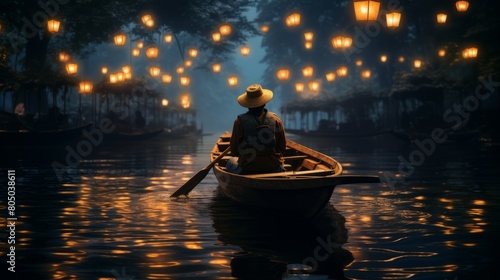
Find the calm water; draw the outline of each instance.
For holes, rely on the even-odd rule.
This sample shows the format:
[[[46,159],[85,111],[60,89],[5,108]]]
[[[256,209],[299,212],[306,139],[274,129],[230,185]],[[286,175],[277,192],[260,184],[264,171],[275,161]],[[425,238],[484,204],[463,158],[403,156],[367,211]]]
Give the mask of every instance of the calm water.
[[[438,145],[433,153],[408,169],[399,169],[400,155],[407,159],[417,147],[389,138],[376,140],[346,141],[289,137],[294,140],[332,156],[343,164],[345,174],[379,174],[391,181],[384,184],[341,185],[336,188],[328,208],[311,222],[268,214],[236,205],[218,194],[216,179],[211,172],[192,193],[189,199],[171,200],[169,195],[209,162],[209,152],[218,134],[214,134],[199,139],[159,141],[145,145],[100,145],[79,161],[73,160],[74,167],[61,171],[62,181],[58,179],[51,165],[55,161],[66,164],[68,152],[61,148],[52,148],[41,151],[33,149],[2,149],[0,210],[1,232],[1,279],[47,279],[235,279],[244,275],[249,279],[282,279],[283,272],[304,263],[313,267],[313,276],[289,275],[284,279],[321,279],[346,277],[352,279],[485,279],[487,275],[495,275],[497,270],[493,266],[499,262],[500,204],[499,146],[476,143],[460,145]],[[7,271],[7,194],[6,187],[7,168],[16,169],[16,274]],[[405,178],[397,177],[404,172],[410,175]]]

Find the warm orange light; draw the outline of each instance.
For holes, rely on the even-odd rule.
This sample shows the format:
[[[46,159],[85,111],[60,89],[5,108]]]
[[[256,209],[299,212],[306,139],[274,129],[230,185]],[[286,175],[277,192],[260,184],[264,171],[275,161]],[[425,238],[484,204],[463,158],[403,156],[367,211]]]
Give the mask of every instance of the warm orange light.
[[[184,66],[187,68],[191,67],[193,63],[192,60],[188,60],[187,58],[184,62]]]
[[[378,1],[354,1],[354,8],[357,22],[358,21],[375,21],[377,20],[380,7],[380,2]]]
[[[169,74],[163,74],[162,77],[162,82],[168,84],[166,83],[170,83],[172,79],[172,76]]]
[[[320,86],[319,82],[315,81],[311,81],[308,83],[308,87],[311,92],[318,92],[320,88]]]
[[[125,80],[125,76],[124,73],[120,72],[118,73],[116,73],[117,82],[123,82]]]
[[[180,66],[176,68],[176,72],[179,74],[185,73],[183,72],[185,71],[184,67]]]
[[[352,44],[352,39],[351,37],[343,36],[335,36],[331,41],[333,47],[337,49],[344,49],[349,48]]]
[[[237,86],[238,84],[238,78],[235,76],[230,76],[228,79],[228,84],[231,86]]]
[[[128,73],[123,73],[125,81],[126,80],[130,80],[132,77],[132,73],[130,72]]]
[[[125,34],[121,33],[114,36],[114,42],[116,46],[121,46],[125,45],[127,38],[127,36]]]
[[[474,47],[469,47],[471,48],[467,48],[462,51],[462,55],[465,59],[469,59],[476,58],[478,54],[478,48]]]
[[[188,93],[184,93],[181,95],[181,99],[180,102],[182,107],[185,108],[185,109],[190,107],[190,100],[189,95]]]
[[[398,59],[399,62],[402,63],[406,60],[405,59],[403,56],[400,56]]]
[[[219,32],[216,32],[212,33],[212,38],[214,42],[219,42],[221,39],[221,34]]]
[[[78,71],[78,64],[73,62],[71,62],[66,64],[66,71],[69,75],[73,75],[77,73]]]
[[[91,93],[93,88],[93,83],[90,81],[81,81],[79,84],[80,93]]]
[[[422,61],[417,59],[415,60],[414,61],[414,67],[417,68],[421,68],[422,64]]]
[[[58,32],[60,27],[60,21],[52,19],[51,19],[47,21],[47,27],[49,32],[54,34]]]
[[[371,71],[369,70],[363,70],[361,73],[362,78],[365,79],[369,79],[371,76]]]
[[[314,70],[312,66],[307,66],[303,68],[302,71],[304,77],[309,77],[313,76]]]
[[[260,29],[262,33],[267,33],[269,30],[269,26],[266,24],[262,24],[264,25],[261,25]]]
[[[314,36],[314,33],[312,32],[305,32],[304,35],[305,40],[308,41],[312,41]]]
[[[457,11],[461,12],[465,12],[467,11],[469,6],[469,2],[467,1],[457,1],[456,3],[456,7]]]
[[[118,78],[116,74],[110,74],[110,83],[116,83],[118,82]]]
[[[142,49],[144,47],[144,43],[141,41],[137,43],[137,48]]]
[[[149,26],[147,27],[152,27],[154,26],[154,22],[153,18],[150,14],[146,14],[142,16],[141,19],[144,25]]]
[[[240,51],[241,55],[246,56],[248,56],[250,53],[250,48],[248,46],[244,46],[240,48]]]
[[[386,16],[386,21],[387,27],[393,29],[399,27],[400,22],[401,18],[401,13],[397,12],[393,12],[391,13],[387,13]]]
[[[167,99],[162,99],[162,106],[166,107],[167,105],[168,107],[169,101]]]
[[[178,79],[180,80],[180,84],[184,86],[188,86],[190,83],[190,78],[186,76],[182,76]]]
[[[298,82],[300,83],[295,83],[295,88],[297,92],[303,92],[305,88],[305,87],[304,83],[302,83]]]
[[[172,41],[173,36],[170,34],[165,34],[163,38],[164,38],[164,42],[167,43],[171,43]]]
[[[387,55],[383,54],[385,55],[381,55],[380,57],[380,61],[382,62],[386,62],[387,60]]]
[[[130,73],[131,71],[131,66],[127,65],[123,66],[122,69],[123,73]]]
[[[217,73],[221,71],[221,65],[218,63],[216,63],[212,65],[212,68],[213,72]]]
[[[136,48],[135,47],[132,51],[132,55],[135,57],[138,57],[140,54],[140,49]]]
[[[348,70],[349,69],[345,66],[342,66],[337,69],[337,73],[339,77],[343,77],[347,76]]]
[[[276,73],[278,80],[285,81],[283,80],[288,80],[290,75],[290,71],[287,69],[279,69]]]
[[[446,53],[446,50],[444,49],[440,49],[438,50],[438,54],[440,57],[444,57]]]
[[[68,53],[64,52],[60,52],[59,55],[59,60],[62,62],[68,62],[70,59],[70,55]]]
[[[101,68],[101,73],[103,74],[107,74],[108,72],[108,68],[104,66]]]
[[[312,49],[313,45],[313,43],[309,41],[305,42],[304,45],[305,49]]]
[[[153,59],[157,58],[159,53],[159,49],[155,46],[152,46],[146,49],[146,56],[151,59]]]
[[[225,25],[221,25],[219,29],[221,35],[223,36],[227,36],[231,34],[232,30],[231,26],[227,24],[223,24]]]
[[[447,23],[446,22],[447,18],[447,14],[442,13],[438,13],[440,14],[437,14],[437,22],[441,24]]]
[[[326,80],[329,82],[331,82],[335,80],[336,78],[336,77],[335,73],[331,72],[330,72],[326,74],[325,73]]]
[[[151,76],[153,77],[157,77],[159,76],[161,71],[159,67],[155,66],[151,66],[153,67],[150,67],[149,71]]]
[[[286,19],[286,24],[288,27],[292,27],[300,25],[301,15],[298,13],[291,13]]]
[[[197,49],[193,48],[189,49],[188,52],[189,56],[193,57],[193,58],[197,57],[198,51]]]
[[[356,66],[362,66],[363,62],[362,60],[357,60],[356,62]]]

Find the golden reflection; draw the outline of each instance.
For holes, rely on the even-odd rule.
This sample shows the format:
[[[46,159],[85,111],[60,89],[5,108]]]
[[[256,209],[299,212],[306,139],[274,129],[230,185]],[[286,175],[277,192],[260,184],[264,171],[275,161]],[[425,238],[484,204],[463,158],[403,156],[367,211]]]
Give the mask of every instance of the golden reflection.
[[[188,241],[190,242],[184,242],[184,246],[188,249],[193,250],[200,250],[204,248],[198,244],[200,242],[194,242]]]
[[[442,198],[440,198],[439,201],[445,203],[451,203],[454,201],[452,199]]]
[[[112,250],[111,252],[114,254],[128,254],[132,252],[128,250],[127,250]]]
[[[227,267],[229,264],[229,263],[228,259],[213,259],[215,260],[211,260],[210,259],[209,264],[215,265],[219,265]]]
[[[486,201],[482,200],[474,200],[473,203],[475,205],[486,205]]]
[[[360,217],[360,221],[363,222],[371,222],[372,218],[369,216],[364,215]]]
[[[423,196],[418,196],[414,198],[417,200],[423,200],[426,198]]]
[[[192,165],[193,163],[193,161],[191,155],[186,155],[182,157],[182,164],[187,165]]]

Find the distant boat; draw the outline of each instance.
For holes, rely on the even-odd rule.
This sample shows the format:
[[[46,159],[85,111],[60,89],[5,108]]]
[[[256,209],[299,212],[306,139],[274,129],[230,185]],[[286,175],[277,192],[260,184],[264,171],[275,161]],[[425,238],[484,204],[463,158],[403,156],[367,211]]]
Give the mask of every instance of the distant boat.
[[[82,135],[83,130],[91,127],[94,124],[91,123],[80,126],[66,129],[48,130],[37,130],[29,128],[28,129],[12,130],[0,130],[0,144],[3,146],[37,146],[58,145],[70,142],[79,139]]]

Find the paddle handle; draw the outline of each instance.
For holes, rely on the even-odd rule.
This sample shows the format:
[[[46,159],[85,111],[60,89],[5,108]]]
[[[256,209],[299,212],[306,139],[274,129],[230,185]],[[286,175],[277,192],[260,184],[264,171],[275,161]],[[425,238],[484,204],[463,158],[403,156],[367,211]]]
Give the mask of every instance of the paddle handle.
[[[230,152],[230,147],[227,148],[218,156],[203,169],[210,169],[226,155]]]

